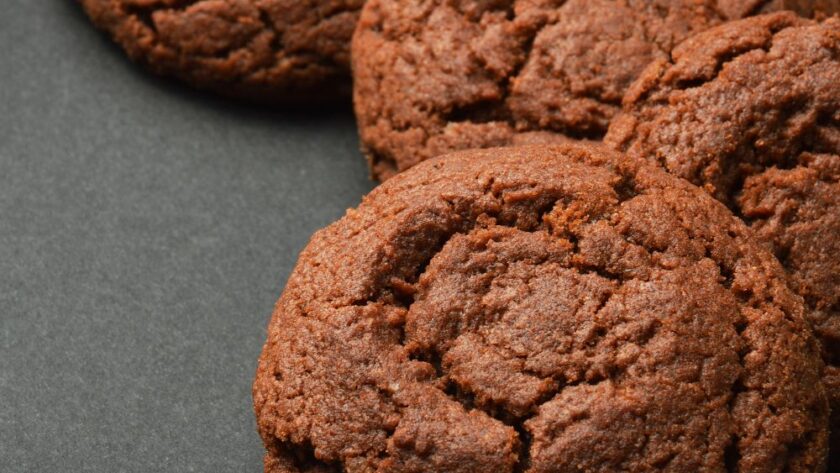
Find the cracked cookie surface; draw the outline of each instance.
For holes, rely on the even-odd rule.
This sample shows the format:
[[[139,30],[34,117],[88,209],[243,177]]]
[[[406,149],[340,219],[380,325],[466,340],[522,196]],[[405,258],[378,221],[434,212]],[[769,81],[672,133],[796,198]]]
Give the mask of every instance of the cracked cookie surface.
[[[364,0],[79,0],[96,25],[107,32],[126,52],[130,57],[158,74],[176,77],[199,88],[213,90],[221,94],[263,102],[297,102],[307,100],[325,100],[350,96],[349,42]]]
[[[564,137],[600,139],[617,110],[626,89],[651,60],[668,58],[672,47],[690,35],[725,21],[768,10],[792,8],[807,16],[819,11],[840,11],[840,1],[654,0],[425,0],[419,1],[371,0],[366,4],[353,40],[355,103],[362,143],[374,176],[382,180],[434,156],[461,149],[568,140]]]
[[[652,64],[632,87],[625,98],[625,112],[615,120],[605,141],[611,146],[657,163],[672,173],[701,185],[745,219],[772,249],[790,275],[792,288],[805,298],[812,327],[822,343],[833,414],[832,460],[840,469],[840,287],[840,93],[840,19],[834,18],[817,23],[784,14],[773,14],[724,25],[689,40],[674,51],[673,60]]]
[[[348,472],[754,471],[816,472],[824,469],[828,409],[820,378],[818,346],[805,324],[802,302],[786,287],[783,269],[767,250],[752,242],[748,227],[703,191],[652,166],[597,146],[558,145],[476,150],[425,162],[381,185],[338,222],[316,233],[302,254],[275,309],[254,384],[254,403],[269,473]]]

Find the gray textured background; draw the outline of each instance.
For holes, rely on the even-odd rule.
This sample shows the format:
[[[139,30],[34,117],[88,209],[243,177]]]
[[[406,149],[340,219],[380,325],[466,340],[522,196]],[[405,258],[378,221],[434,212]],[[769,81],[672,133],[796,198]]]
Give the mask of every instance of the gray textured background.
[[[297,255],[313,231],[337,218],[372,187],[359,152],[350,109],[305,112],[274,111],[234,104],[145,75],[89,24],[73,0],[3,0],[0,4],[0,242],[0,472],[51,472],[260,471],[262,452],[251,408],[250,385],[270,312]]]

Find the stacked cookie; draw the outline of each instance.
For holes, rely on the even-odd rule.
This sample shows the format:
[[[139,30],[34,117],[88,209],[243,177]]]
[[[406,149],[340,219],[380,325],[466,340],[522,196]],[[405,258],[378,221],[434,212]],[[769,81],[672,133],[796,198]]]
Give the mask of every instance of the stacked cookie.
[[[363,149],[374,177],[384,182],[338,222],[317,233],[302,254],[273,315],[254,386],[254,401],[268,472],[383,472],[840,471],[840,16],[839,1],[679,0],[368,0],[202,0],[81,0],[89,14],[135,58],[155,70],[228,95],[275,101],[348,94],[352,52],[353,95]]]

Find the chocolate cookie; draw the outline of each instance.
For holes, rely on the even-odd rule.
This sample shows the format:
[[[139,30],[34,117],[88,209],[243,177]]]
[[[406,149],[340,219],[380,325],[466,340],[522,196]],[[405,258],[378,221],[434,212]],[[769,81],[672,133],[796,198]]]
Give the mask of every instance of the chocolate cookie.
[[[213,90],[225,95],[252,99],[263,102],[282,101],[323,100],[350,96],[349,42],[364,0],[79,0],[95,24],[110,34],[125,50],[132,59],[145,65],[158,74],[177,77],[199,88]]]
[[[474,150],[428,161],[378,187],[339,221],[316,234],[302,254],[272,317],[253,390],[259,429],[267,449],[267,472],[418,472],[685,471],[818,472],[825,467],[828,409],[820,379],[819,347],[804,322],[802,301],[789,290],[778,262],[725,207],[694,186],[640,160],[629,160],[605,148],[568,145]]]
[[[624,113],[615,120],[605,141],[612,146],[660,164],[672,173],[697,183],[734,209],[774,251],[790,275],[793,288],[806,299],[810,322],[822,343],[835,418],[834,461],[840,462],[840,271],[840,67],[840,19],[834,18],[818,23],[779,13],[730,23],[694,37],[675,49],[672,60],[660,60],[649,67],[626,95]]]
[[[814,14],[815,9],[840,11],[840,0],[784,2],[733,0],[569,0],[427,1],[371,0],[365,6],[353,41],[355,102],[362,143],[374,176],[382,180],[419,162],[452,150],[546,141],[563,137],[600,139],[619,106],[624,92],[645,66],[655,59],[667,59],[673,46],[696,31],[768,9],[795,8],[804,15]]]

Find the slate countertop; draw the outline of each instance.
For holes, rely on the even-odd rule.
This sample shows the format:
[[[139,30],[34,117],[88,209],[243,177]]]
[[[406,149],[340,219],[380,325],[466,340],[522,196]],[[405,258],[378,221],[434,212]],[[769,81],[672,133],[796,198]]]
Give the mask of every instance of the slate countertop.
[[[273,110],[233,103],[145,74],[89,24],[73,0],[6,0],[0,4],[0,223],[0,470],[7,472],[261,472],[262,452],[251,407],[251,383],[271,310],[300,251],[314,231],[339,217],[373,187],[361,156],[350,106],[313,111]]]

